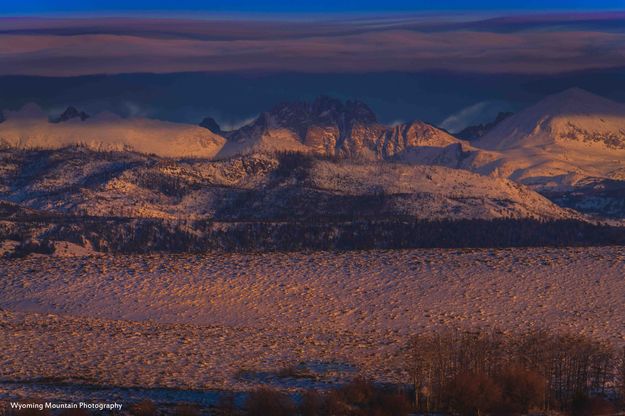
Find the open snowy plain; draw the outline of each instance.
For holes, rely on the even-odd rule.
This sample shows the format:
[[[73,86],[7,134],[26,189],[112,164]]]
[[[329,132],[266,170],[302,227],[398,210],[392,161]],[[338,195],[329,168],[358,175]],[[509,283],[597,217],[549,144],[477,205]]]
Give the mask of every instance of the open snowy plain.
[[[32,256],[22,259],[0,259],[0,392],[43,380],[100,386],[243,390],[265,383],[281,387],[322,386],[362,374],[380,381],[406,382],[400,350],[412,334],[444,327],[478,328],[487,327],[510,331],[544,328],[591,335],[620,345],[625,344],[625,248],[607,247],[599,248],[538,248],[487,250],[415,250],[291,253],[62,257]]]

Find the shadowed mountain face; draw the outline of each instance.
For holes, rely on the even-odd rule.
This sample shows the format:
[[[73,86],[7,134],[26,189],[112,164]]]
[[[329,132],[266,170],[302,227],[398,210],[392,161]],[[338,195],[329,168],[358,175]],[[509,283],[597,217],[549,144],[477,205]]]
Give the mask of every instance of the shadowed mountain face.
[[[209,117],[205,117],[199,124],[200,127],[203,127],[216,134],[222,134],[222,131],[219,125],[213,118]]]
[[[454,135],[464,140],[472,141],[481,138],[501,122],[512,115],[514,114],[510,112],[500,112],[493,121],[487,123],[483,123],[469,126],[465,128],[459,132]]]

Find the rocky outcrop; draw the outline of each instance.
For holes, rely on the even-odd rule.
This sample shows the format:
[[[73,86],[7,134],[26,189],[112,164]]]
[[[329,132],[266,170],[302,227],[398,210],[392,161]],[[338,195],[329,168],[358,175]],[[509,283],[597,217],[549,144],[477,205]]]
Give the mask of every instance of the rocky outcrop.
[[[55,118],[51,119],[51,123],[59,123],[68,121],[74,119],[78,118],[82,121],[84,121],[90,117],[90,115],[83,111],[80,111],[73,106],[69,106],[61,115]]]

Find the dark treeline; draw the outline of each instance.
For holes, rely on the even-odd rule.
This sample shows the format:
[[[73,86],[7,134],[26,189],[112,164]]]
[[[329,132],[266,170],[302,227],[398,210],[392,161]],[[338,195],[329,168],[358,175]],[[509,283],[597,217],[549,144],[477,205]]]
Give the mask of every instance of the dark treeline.
[[[401,219],[387,220],[333,221],[327,218],[316,221],[235,221],[229,222],[144,219],[104,219],[74,217],[72,221],[51,221],[13,222],[11,227],[5,223],[0,228],[0,239],[21,241],[23,252],[42,250],[48,253],[49,241],[57,240],[74,242],[83,246],[87,241],[97,250],[106,252],[143,253],[156,251],[167,252],[200,252],[209,250],[240,251],[346,250],[365,249],[438,248],[479,248],[553,246],[596,246],[625,244],[625,228],[568,220],[553,221],[500,219],[496,220],[426,221]]]
[[[456,248],[550,246],[609,245],[625,245],[625,228],[596,225],[574,221],[558,221],[546,222],[535,220],[495,220],[427,221],[398,219],[396,220],[365,220],[333,223],[329,221],[272,223],[268,222],[234,223],[230,226],[210,233],[223,248],[230,250],[250,249],[259,250],[289,250],[310,249],[327,250],[427,248]]]

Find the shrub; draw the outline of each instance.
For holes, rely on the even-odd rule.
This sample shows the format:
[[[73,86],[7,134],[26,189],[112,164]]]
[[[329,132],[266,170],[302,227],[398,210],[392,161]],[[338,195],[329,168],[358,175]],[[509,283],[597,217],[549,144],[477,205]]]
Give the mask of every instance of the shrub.
[[[574,416],[593,416],[610,415],[616,413],[616,408],[611,402],[604,398],[600,397],[589,397],[580,392],[573,397],[571,412]]]
[[[42,240],[30,239],[21,242],[14,250],[13,256],[19,258],[24,257],[30,254],[45,254],[49,255],[54,253],[55,249],[53,242],[46,239]]]
[[[221,416],[235,416],[237,413],[237,411],[234,394],[228,393],[229,394],[224,394],[220,397],[216,406],[216,415]]]
[[[357,378],[336,391],[331,392],[325,397],[322,415],[351,416],[403,416],[407,414],[410,406],[407,400],[404,396],[383,389],[368,381],[361,378]]]
[[[327,394],[324,398],[322,411],[319,416],[331,415],[338,416],[348,416],[352,415],[350,405],[345,402],[338,390],[333,390]]]
[[[281,378],[297,378],[302,379],[306,378],[309,379],[314,379],[315,375],[306,368],[305,367],[292,365],[282,368],[276,372],[276,375]]]
[[[391,393],[389,392],[377,391],[371,404],[369,414],[373,416],[402,416],[407,415],[410,408],[410,404],[404,395]]]
[[[134,416],[155,416],[157,412],[156,406],[152,401],[148,400],[144,400],[142,401],[131,405],[129,409],[130,413]]]
[[[327,413],[324,411],[325,398],[320,394],[317,391],[311,390],[305,392],[302,396],[301,401],[299,407],[299,412],[301,416],[322,416]]]
[[[503,370],[496,379],[502,391],[502,402],[503,410],[508,414],[525,414],[532,408],[537,408],[543,406],[545,399],[545,395],[547,382],[545,378],[537,372],[526,369],[520,366],[511,366]]]
[[[344,402],[360,407],[366,407],[374,396],[375,388],[373,384],[361,378],[358,378],[342,387],[339,391],[341,397]]]
[[[194,405],[186,404],[180,404],[175,407],[174,411],[174,415],[177,416],[198,416],[200,415],[200,411],[198,407]]]
[[[295,407],[292,401],[288,396],[270,388],[260,388],[250,393],[250,394],[246,402],[247,411],[249,416],[290,416],[295,415]]]
[[[491,377],[484,374],[478,374],[467,372],[462,372],[452,379],[446,387],[446,392],[450,408],[462,415],[471,416],[490,412],[497,408],[501,403],[502,392],[500,388]]]

